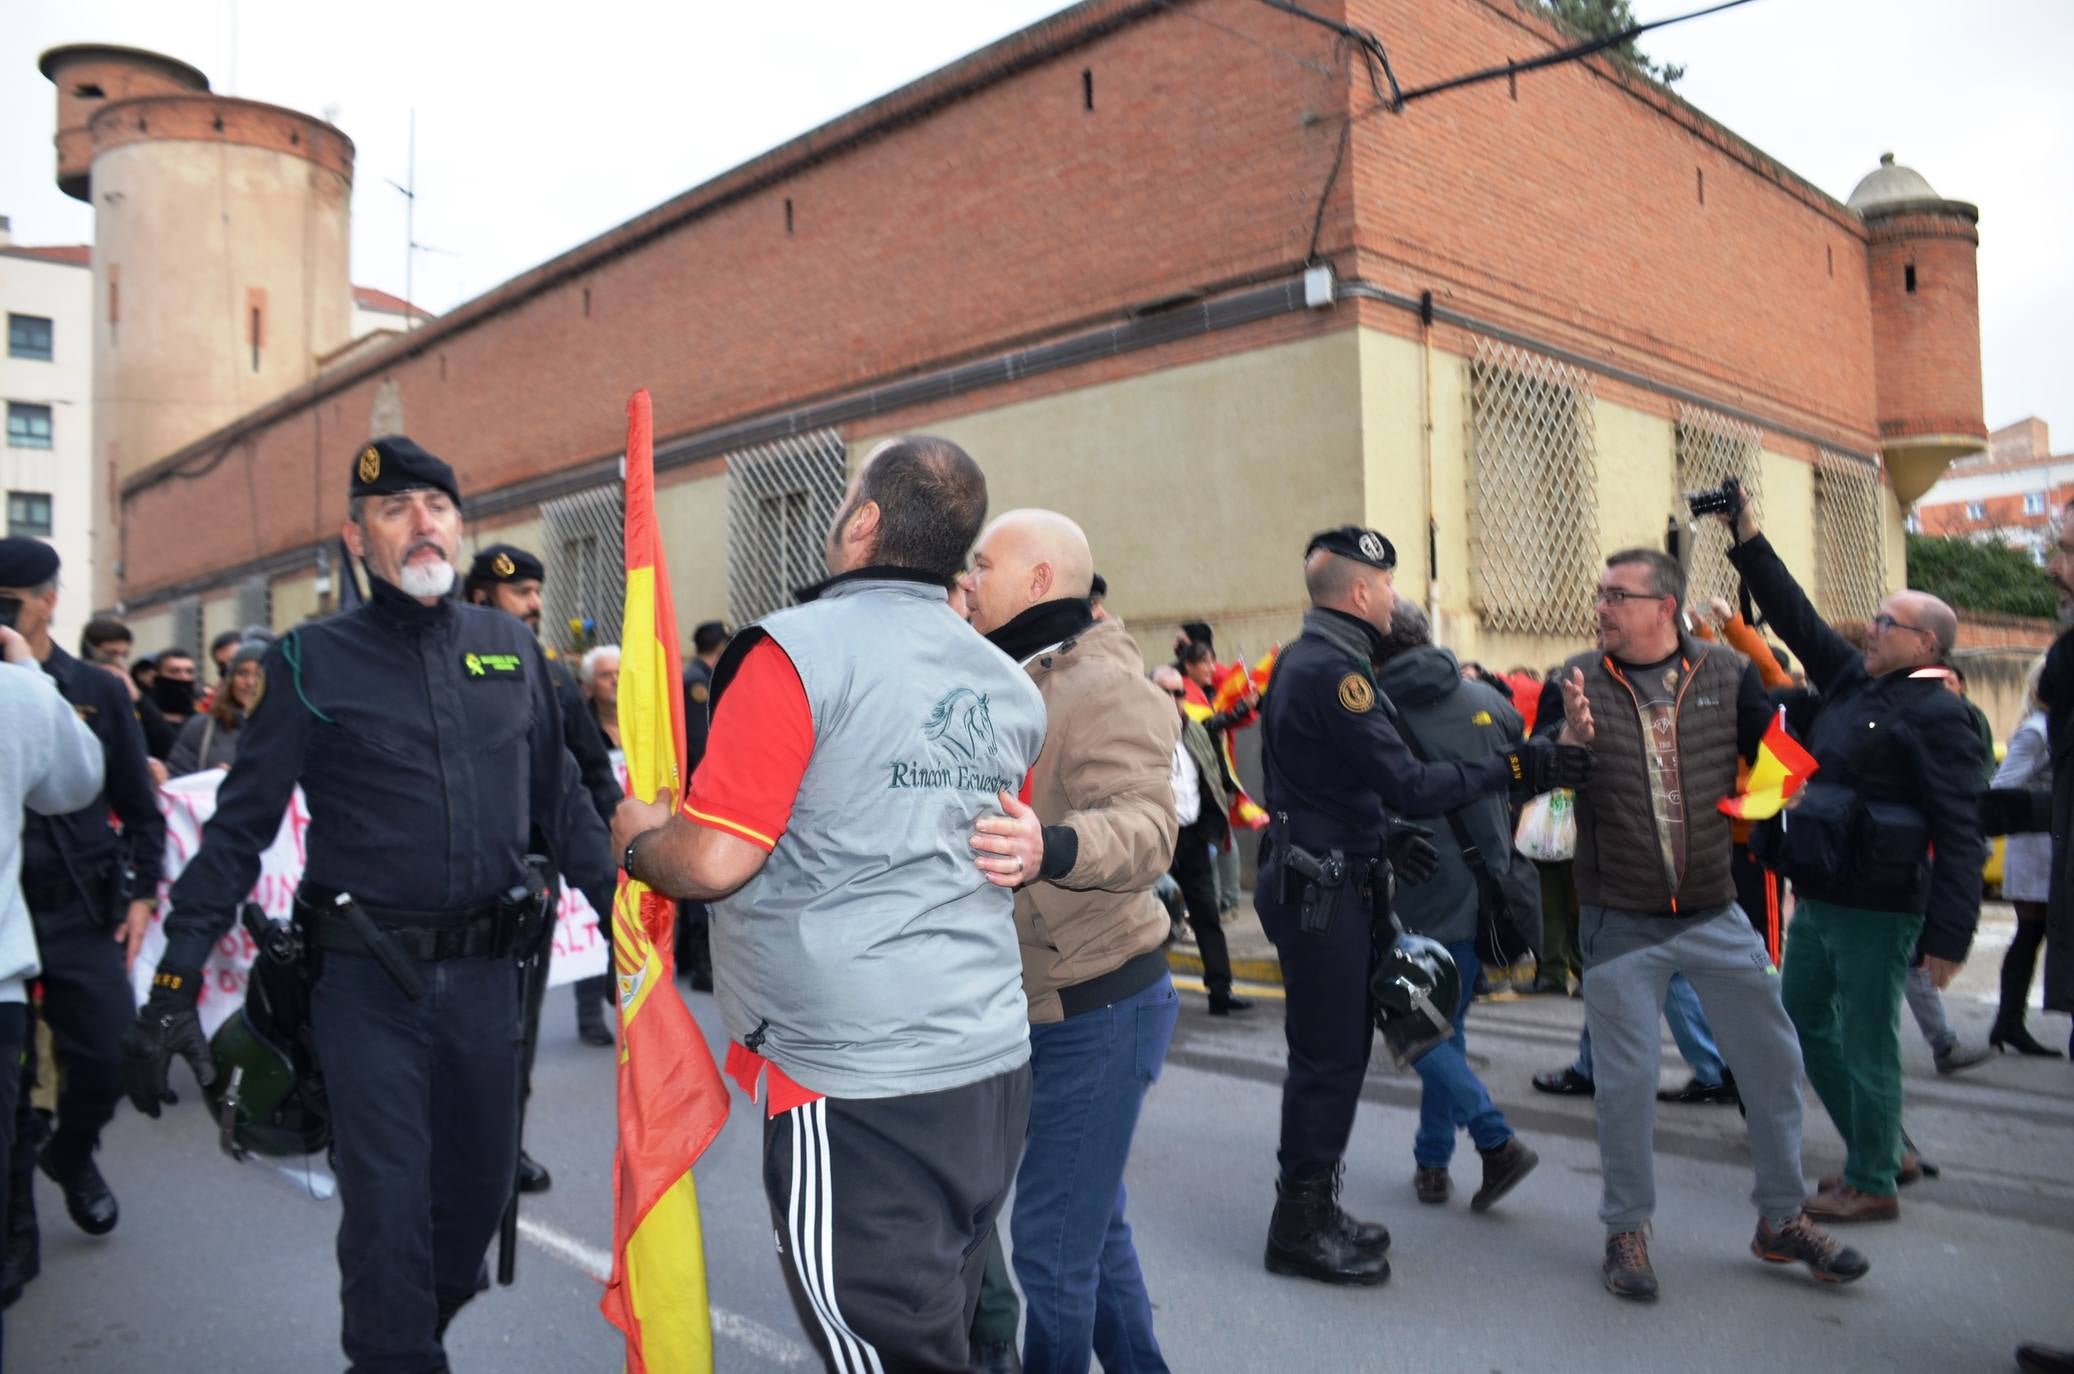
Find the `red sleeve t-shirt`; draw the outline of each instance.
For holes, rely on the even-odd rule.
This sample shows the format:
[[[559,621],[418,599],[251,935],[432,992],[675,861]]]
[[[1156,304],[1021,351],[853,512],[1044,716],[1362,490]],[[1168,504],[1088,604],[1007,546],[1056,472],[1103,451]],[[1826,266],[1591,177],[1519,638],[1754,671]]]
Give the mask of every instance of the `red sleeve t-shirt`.
[[[747,652],[715,708],[707,750],[692,779],[680,812],[693,822],[744,838],[770,852],[784,832],[815,743],[812,715],[802,683],[790,659],[776,642],[764,637]]]

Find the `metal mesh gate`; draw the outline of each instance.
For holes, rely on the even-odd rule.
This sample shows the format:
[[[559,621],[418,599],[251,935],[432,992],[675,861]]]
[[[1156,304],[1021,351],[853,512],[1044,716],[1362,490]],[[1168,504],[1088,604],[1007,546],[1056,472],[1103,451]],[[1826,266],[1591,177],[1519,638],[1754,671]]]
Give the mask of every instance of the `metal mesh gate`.
[[[1817,532],[1816,601],[1825,617],[1866,620],[1873,616],[1884,598],[1886,578],[1886,526],[1877,465],[1826,449],[1819,451],[1814,476],[1814,527]]]
[[[825,576],[825,538],[846,487],[846,449],[836,430],[825,429],[734,452],[726,458],[728,478],[728,562],[729,616],[737,627],[793,603],[795,590]]]
[[[1729,476],[1739,480],[1752,507],[1761,516],[1761,432],[1755,427],[1709,410],[1686,406],[1680,408],[1675,435],[1677,481],[1682,503],[1682,494],[1719,487]],[[1692,522],[1695,528],[1687,545],[1688,606],[1703,606],[1710,597],[1734,601],[1739,579],[1725,556],[1731,542],[1730,531],[1712,516]]]
[[[547,574],[543,588],[543,642],[574,658],[593,645],[620,642],[624,597],[624,482],[618,481],[543,503],[540,507]]]
[[[1547,357],[1488,339],[1479,339],[1470,371],[1469,450],[1469,544],[1476,607],[1487,629],[1513,633],[1589,635],[1600,553],[1596,509],[1594,392],[1590,375]]]

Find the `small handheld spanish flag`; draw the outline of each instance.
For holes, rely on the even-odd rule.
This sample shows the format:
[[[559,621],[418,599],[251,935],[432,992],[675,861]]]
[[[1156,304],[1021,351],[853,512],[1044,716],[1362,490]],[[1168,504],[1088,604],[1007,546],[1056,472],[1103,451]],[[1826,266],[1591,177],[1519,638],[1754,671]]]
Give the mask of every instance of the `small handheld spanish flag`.
[[[1752,821],[1769,819],[1779,814],[1818,768],[1816,761],[1786,729],[1784,708],[1779,709],[1764,735],[1742,792],[1719,800],[1719,809],[1729,816]]]

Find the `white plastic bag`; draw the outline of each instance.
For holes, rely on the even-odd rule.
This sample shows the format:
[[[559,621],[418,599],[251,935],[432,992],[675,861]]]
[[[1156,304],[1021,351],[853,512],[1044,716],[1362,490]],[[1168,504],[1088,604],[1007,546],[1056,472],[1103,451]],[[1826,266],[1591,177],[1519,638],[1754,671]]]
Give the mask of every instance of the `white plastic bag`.
[[[1558,789],[1533,798],[1523,807],[1515,838],[1515,847],[1519,853],[1537,861],[1549,862],[1564,861],[1574,858],[1577,834],[1573,792],[1568,789]]]

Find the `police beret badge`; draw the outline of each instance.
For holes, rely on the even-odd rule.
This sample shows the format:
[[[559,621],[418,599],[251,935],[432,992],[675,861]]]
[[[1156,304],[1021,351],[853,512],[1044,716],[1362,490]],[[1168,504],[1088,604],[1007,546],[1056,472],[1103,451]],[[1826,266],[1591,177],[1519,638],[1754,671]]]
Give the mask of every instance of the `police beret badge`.
[[[358,460],[358,475],[362,483],[372,483],[380,476],[381,460],[379,452],[375,446],[370,445],[362,450]]]
[[[499,578],[511,578],[516,571],[516,566],[509,554],[500,552],[496,556],[493,563],[493,570]]]
[[[1358,714],[1365,713],[1372,709],[1374,702],[1374,689],[1368,681],[1357,673],[1349,673],[1341,679],[1338,688],[1338,697],[1341,704],[1347,711]]]

